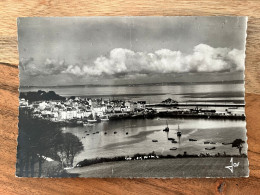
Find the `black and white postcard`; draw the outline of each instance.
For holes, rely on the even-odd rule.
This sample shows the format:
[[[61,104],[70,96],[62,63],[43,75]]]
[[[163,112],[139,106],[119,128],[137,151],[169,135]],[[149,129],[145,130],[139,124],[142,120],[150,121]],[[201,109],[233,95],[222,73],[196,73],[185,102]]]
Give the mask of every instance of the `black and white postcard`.
[[[126,178],[141,177],[172,178],[209,177],[249,177],[249,164],[247,154],[247,145],[244,86],[245,56],[247,17],[212,16],[211,17],[54,17],[18,18],[19,76],[20,80],[19,95],[19,131],[17,153],[16,177],[122,177]]]

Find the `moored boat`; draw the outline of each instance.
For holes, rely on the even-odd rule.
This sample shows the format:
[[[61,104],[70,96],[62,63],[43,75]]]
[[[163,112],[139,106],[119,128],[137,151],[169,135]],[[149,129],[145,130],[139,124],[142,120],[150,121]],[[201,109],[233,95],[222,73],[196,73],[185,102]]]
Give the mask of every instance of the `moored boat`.
[[[101,121],[109,121],[109,120],[108,116],[103,116],[101,119]]]
[[[180,137],[181,137],[182,133],[179,128],[179,124],[178,126],[177,136]]]
[[[209,148],[205,148],[205,150],[213,150],[217,148],[215,147],[211,147]]]
[[[94,126],[94,124],[87,123],[89,124],[86,125],[90,127]]]
[[[83,121],[77,120],[79,121],[76,121],[77,124],[83,124]]]
[[[96,123],[98,121],[94,119],[90,119],[89,118],[88,123]]]
[[[222,143],[222,145],[229,145],[233,143],[224,143],[226,142]]]
[[[162,130],[165,132],[169,132],[169,129],[167,120],[166,119],[166,124],[167,126]]]

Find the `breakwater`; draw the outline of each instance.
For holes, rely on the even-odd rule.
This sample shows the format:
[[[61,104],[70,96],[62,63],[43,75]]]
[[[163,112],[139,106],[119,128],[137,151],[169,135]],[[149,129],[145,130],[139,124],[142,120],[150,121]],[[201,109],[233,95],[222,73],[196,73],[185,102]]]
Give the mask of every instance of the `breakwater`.
[[[110,120],[133,119],[140,118],[154,118],[158,117],[165,118],[167,117],[172,118],[186,118],[195,119],[199,118],[206,119],[217,119],[236,120],[245,120],[245,115],[235,115],[237,114],[231,115],[227,115],[215,113],[195,113],[185,112],[187,113],[172,111],[160,111],[162,112],[148,113],[144,113],[136,115],[130,114],[123,114],[125,115],[119,114],[115,114],[110,116],[109,119]]]
[[[207,103],[171,103],[173,104],[169,103],[170,104],[166,103],[157,103],[155,104],[146,104],[146,107],[187,107],[191,106],[208,107],[245,107],[245,104],[223,104]]]

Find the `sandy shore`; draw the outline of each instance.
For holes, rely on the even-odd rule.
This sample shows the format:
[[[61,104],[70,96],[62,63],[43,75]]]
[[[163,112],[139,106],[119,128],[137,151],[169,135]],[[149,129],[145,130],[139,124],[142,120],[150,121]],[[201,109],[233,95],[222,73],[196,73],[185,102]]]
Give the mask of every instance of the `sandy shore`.
[[[245,177],[249,174],[247,170],[248,166],[248,162],[247,158],[237,157],[232,158],[234,163],[239,162],[239,166],[234,168],[233,174],[229,169],[225,168],[225,166],[231,166],[230,157],[211,157],[209,158],[187,158],[167,159],[145,160],[126,161],[114,162],[102,163],[84,167],[68,170],[69,173],[73,174],[77,174],[81,177],[143,177]]]

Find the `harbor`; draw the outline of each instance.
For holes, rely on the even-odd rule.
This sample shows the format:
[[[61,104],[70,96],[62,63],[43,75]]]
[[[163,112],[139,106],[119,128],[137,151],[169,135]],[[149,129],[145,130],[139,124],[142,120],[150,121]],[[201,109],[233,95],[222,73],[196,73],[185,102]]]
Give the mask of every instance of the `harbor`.
[[[92,127],[87,126],[63,127],[62,132],[70,132],[77,136],[82,142],[85,149],[80,154],[75,157],[75,164],[86,159],[107,158],[112,158],[116,156],[132,157],[136,154],[148,154],[153,151],[158,155],[172,155],[176,156],[185,152],[190,155],[204,156],[207,155],[215,155],[219,153],[221,155],[239,155],[239,152],[237,148],[233,148],[230,144],[224,144],[233,142],[235,138],[239,138],[246,139],[246,134],[244,133],[245,123],[244,121],[215,120],[209,119],[195,119],[155,118],[153,119],[128,119],[97,123]],[[247,145],[244,145],[242,151],[243,155],[247,149]],[[205,148],[210,148],[215,146],[215,150],[208,150]],[[169,131],[164,131],[167,126],[166,121],[168,124]],[[179,130],[181,132],[181,136],[176,135]],[[171,150],[174,146],[177,150]],[[197,141],[191,141],[190,139],[195,140]]]
[[[78,126],[87,126],[104,121],[143,118],[157,118],[155,117],[166,118],[168,117],[173,118],[199,118],[210,119],[245,120],[244,108],[244,104],[221,104],[223,103],[216,104],[188,103],[178,102],[170,98],[156,104],[147,104],[147,102],[143,100],[139,100],[137,101],[120,99],[100,98],[68,97],[69,98],[64,98],[52,92],[39,91],[37,92],[24,92],[20,101],[20,106],[21,108],[30,110],[33,117],[49,120],[53,122],[60,123],[61,125]],[[48,94],[51,93],[55,98],[45,100],[31,99],[29,98],[42,94]]]
[[[244,132],[245,126],[245,122],[244,107],[239,104],[223,104],[219,103],[218,106],[206,104],[181,103],[169,98],[157,104],[148,104],[143,100],[135,101],[131,100],[99,98],[71,97],[64,98],[54,93],[52,99],[39,100],[31,101],[30,96],[37,97],[37,94],[44,94],[48,96],[50,92],[38,91],[27,94],[23,94],[24,99],[20,100],[20,109],[26,110],[31,117],[54,123],[65,133],[71,133],[78,137],[84,146],[84,150],[74,158],[74,165],[86,159],[104,158],[114,158],[114,154],[125,156],[125,159],[130,159],[137,153],[147,154],[155,151],[157,155],[171,155],[175,156],[183,154],[202,156],[224,156],[234,154],[239,155],[239,151],[229,145],[234,139],[234,133],[239,138],[245,140],[246,136]],[[247,145],[241,150],[241,154],[245,153]]]

